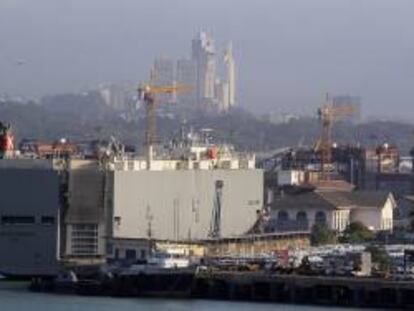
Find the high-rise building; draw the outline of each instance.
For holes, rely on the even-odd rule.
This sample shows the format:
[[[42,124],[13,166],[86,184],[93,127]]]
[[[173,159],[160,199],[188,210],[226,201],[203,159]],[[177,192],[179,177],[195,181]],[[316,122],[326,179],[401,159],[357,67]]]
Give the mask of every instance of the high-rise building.
[[[215,49],[213,40],[204,32],[200,32],[198,36],[192,40],[192,58],[196,66],[196,97],[198,105],[209,104],[214,100],[215,88],[216,72]]]
[[[215,87],[216,89],[215,99],[214,103],[216,104],[216,107],[215,107],[218,112],[224,112],[226,111],[230,108],[229,103],[229,84],[225,81],[223,82],[218,79],[217,78]]]
[[[181,58],[176,62],[168,57],[160,57],[155,60],[151,70],[151,84],[156,86],[179,85],[191,86],[193,90],[181,94],[177,94],[172,100],[170,95],[166,96],[160,95],[159,99],[163,101],[176,101],[181,108],[190,109],[199,109],[211,111],[224,112],[228,110],[235,105],[235,64],[231,41],[224,51],[223,63],[224,67],[223,77],[218,77],[216,63],[214,41],[206,32],[200,32],[192,41],[192,51],[191,58]]]
[[[193,108],[196,103],[196,86],[197,88],[196,81],[197,81],[196,74],[196,65],[194,61],[186,58],[182,58],[177,61],[176,80],[178,85],[182,85],[189,86],[192,88],[190,91],[177,95],[177,99],[178,103],[181,107]]]
[[[175,64],[173,59],[163,56],[161,56],[155,60],[151,69],[151,85],[156,86],[171,86],[175,84]],[[176,97],[169,94],[158,94],[157,99],[162,102],[176,102]]]
[[[157,86],[169,86],[174,84],[175,78],[175,74],[174,69],[175,65],[173,60],[169,58],[163,56],[158,58],[154,62],[151,72],[151,84]]]
[[[110,107],[116,110],[123,110],[126,108],[127,104],[127,94],[124,87],[119,85],[113,84],[102,84],[99,88],[99,93],[105,104]]]
[[[224,57],[224,61],[226,68],[226,83],[228,88],[227,97],[228,95],[227,101],[228,105],[227,107],[229,108],[234,106],[235,104],[235,65],[232,48],[232,44],[230,41],[225,51]]]

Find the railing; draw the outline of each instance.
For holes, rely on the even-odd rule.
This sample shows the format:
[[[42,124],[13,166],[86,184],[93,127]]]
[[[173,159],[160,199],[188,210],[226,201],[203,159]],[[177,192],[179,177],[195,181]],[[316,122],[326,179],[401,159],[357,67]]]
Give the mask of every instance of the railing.
[[[285,232],[304,231],[308,231],[309,229],[309,221],[305,220],[291,220],[287,219],[289,220],[270,220],[268,224],[265,229],[266,232]]]

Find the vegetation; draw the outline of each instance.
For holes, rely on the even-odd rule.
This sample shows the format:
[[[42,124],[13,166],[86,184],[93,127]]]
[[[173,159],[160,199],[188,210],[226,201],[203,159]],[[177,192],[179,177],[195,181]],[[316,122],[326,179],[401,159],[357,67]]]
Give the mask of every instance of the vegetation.
[[[328,244],[333,244],[337,243],[337,239],[336,235],[334,231],[329,229],[326,224],[318,223],[317,223],[313,225],[311,232],[311,245],[316,246]]]
[[[367,247],[366,251],[371,253],[371,261],[375,264],[377,265],[377,270],[383,272],[389,272],[391,267],[391,258],[383,247],[374,246],[371,246]]]
[[[24,103],[0,102],[0,111],[1,121],[11,124],[17,141],[26,138],[57,139],[65,136],[70,139],[83,140],[95,138],[99,135],[108,137],[112,135],[127,144],[142,146],[145,129],[145,123],[142,112],[136,114],[132,121],[121,112],[113,110],[104,104],[101,98],[93,93],[83,95],[62,95],[46,97],[39,103]],[[230,113],[221,115],[193,113],[186,115],[187,124],[195,129],[204,128],[213,128],[216,140],[233,143],[238,150],[268,151],[283,147],[303,145],[312,146],[320,133],[318,119],[310,117],[292,120],[288,123],[276,124],[269,122],[241,109],[234,109]],[[408,152],[411,145],[414,125],[383,121],[377,121],[368,123],[353,125],[347,122],[337,123],[334,128],[334,137],[344,143],[357,143],[373,145],[387,141],[397,144],[403,152]],[[159,140],[166,140],[179,131],[183,119],[179,112],[158,119],[157,125]]]
[[[348,225],[348,226],[343,233],[343,235],[340,240],[341,242],[346,243],[365,243],[373,240],[375,236],[375,234],[368,228],[363,224],[360,222],[353,222]]]

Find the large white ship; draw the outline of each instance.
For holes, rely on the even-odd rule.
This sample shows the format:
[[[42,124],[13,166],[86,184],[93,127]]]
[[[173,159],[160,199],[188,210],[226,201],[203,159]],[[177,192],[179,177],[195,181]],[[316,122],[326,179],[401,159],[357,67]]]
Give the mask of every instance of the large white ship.
[[[0,270],[8,273],[41,275],[55,272],[60,262],[94,263],[104,261],[108,258],[127,258],[132,259],[148,258],[148,240],[194,241],[215,237],[230,237],[244,234],[251,228],[256,220],[257,210],[262,209],[263,193],[263,172],[255,168],[255,157],[251,154],[237,153],[231,145],[215,144],[208,138],[209,131],[191,132],[152,150],[151,157],[129,153],[113,139],[94,143],[94,150],[86,152],[85,143],[77,143],[66,140],[50,143],[32,141],[18,150],[8,150],[7,154],[0,162],[0,248],[9,250],[0,254]],[[127,240],[142,241],[142,246],[121,248],[120,244]]]

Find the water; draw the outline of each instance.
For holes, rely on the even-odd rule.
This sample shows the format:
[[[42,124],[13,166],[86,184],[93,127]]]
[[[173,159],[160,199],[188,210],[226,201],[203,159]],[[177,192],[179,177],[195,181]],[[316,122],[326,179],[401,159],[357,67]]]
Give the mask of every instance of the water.
[[[200,311],[251,311],[249,310],[259,311],[362,311],[359,309],[347,309],[331,307],[299,306],[264,303],[230,302],[198,300],[181,300],[159,299],[141,299],[98,297],[91,297],[60,295],[39,293],[33,293],[26,290],[27,284],[17,283],[0,282],[0,311],[83,311],[191,311],[195,310]]]

